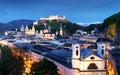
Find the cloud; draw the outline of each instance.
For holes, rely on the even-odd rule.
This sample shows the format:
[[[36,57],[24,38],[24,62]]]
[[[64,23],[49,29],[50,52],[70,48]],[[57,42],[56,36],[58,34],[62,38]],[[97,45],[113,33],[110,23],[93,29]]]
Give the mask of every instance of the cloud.
[[[87,26],[91,24],[100,24],[102,22],[97,21],[95,22],[78,22],[77,24],[85,26]]]

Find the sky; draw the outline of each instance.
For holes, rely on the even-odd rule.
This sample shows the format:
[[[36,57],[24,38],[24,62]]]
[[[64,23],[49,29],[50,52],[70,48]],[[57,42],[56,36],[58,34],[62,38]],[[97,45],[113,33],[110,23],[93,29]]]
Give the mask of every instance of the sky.
[[[13,20],[24,19],[37,20],[41,17],[49,17],[51,15],[58,15],[62,16],[62,15],[66,16],[67,19],[72,22],[77,23],[88,23],[99,22],[103,22],[104,19],[116,13],[120,12],[120,0],[0,0],[0,22],[2,22],[6,23]]]

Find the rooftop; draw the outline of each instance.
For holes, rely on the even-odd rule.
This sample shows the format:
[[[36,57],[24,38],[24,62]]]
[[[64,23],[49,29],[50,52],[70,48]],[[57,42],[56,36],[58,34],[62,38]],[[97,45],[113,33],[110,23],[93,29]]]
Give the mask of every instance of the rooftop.
[[[69,68],[72,68],[71,59],[71,51],[60,50],[62,51],[58,50],[60,51],[56,51],[49,53],[46,54],[45,57],[49,58],[65,66]]]

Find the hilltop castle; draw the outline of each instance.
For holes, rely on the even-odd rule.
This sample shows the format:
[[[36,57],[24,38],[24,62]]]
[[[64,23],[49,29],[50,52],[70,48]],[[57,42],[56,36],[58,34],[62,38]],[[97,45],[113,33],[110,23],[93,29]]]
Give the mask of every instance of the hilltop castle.
[[[65,16],[52,15],[48,16],[50,17],[41,18],[38,20],[34,22],[33,21],[33,25],[37,25],[43,23],[48,20],[49,21],[55,20],[60,21],[65,21],[66,20]]]

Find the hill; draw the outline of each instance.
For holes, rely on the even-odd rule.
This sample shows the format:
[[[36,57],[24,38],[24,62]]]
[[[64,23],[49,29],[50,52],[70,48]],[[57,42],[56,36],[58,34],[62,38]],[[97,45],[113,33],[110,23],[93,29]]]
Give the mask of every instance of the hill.
[[[96,27],[99,31],[99,29],[101,25],[100,23],[98,24],[90,24],[89,26],[83,27],[83,30],[88,32],[90,34],[92,30],[94,30]]]
[[[82,26],[79,25],[75,23],[73,23],[69,21],[61,21],[54,20],[50,21],[45,21],[46,25],[45,27],[44,23],[42,23],[39,25],[35,25],[35,29],[39,31],[45,29],[43,28],[47,28],[50,23],[51,29],[51,31],[54,33],[56,33],[56,31],[59,31],[61,24],[62,26],[62,27],[64,31],[65,32],[63,32],[65,36],[70,35],[71,35],[77,31],[75,30],[82,29]],[[21,28],[21,25],[25,25],[23,26],[29,25],[29,28],[31,28],[33,24],[34,20],[31,20],[21,19],[19,20],[14,20],[10,22],[6,23],[0,23],[0,32],[4,32],[6,30],[15,30],[16,28],[19,29]]]
[[[5,23],[0,23],[0,32],[3,32],[6,28],[7,27]]]
[[[14,30],[17,29],[15,28],[20,29],[21,25],[25,25],[23,26],[27,25],[31,25],[34,21],[35,20],[28,20],[24,19],[20,19],[18,20],[14,20],[7,23],[0,23],[0,32],[2,32],[6,30]]]
[[[119,34],[119,30],[120,30],[120,12],[115,14],[105,19],[101,27],[100,28],[101,31],[105,31],[105,37],[111,40],[116,41],[116,42],[120,40],[118,40],[118,37],[120,37],[118,34]],[[116,40],[117,40],[117,41]]]
[[[18,20],[14,20],[10,22],[7,23],[7,26],[11,26],[13,29],[18,28],[18,30],[21,26],[22,25],[26,26],[27,25],[33,24],[34,20],[31,20],[22,19]]]
[[[82,29],[82,26],[79,25],[75,23],[73,23],[69,21],[59,21],[59,22],[56,20],[51,20],[53,21],[48,21],[44,22],[46,23],[46,26],[42,24],[38,25],[35,26],[35,29],[39,31],[45,29],[43,28],[48,28],[48,24],[49,25],[51,26],[51,30],[54,34],[55,32],[60,30],[60,26],[62,26],[64,32],[63,32],[65,36],[71,35],[77,31],[75,30]],[[30,25],[30,27],[31,27],[31,26]]]

